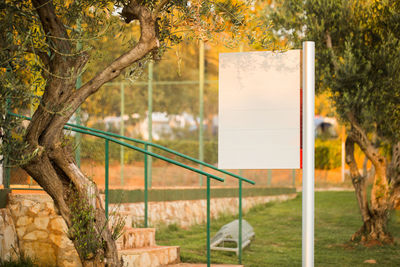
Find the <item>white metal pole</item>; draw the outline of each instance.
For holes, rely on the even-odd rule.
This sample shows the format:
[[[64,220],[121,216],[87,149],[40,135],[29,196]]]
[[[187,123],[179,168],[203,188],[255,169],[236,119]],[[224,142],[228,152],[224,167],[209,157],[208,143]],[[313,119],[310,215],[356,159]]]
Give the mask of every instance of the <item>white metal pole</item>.
[[[303,182],[302,205],[302,267],[314,267],[314,153],[315,131],[314,125],[315,71],[315,43],[307,41],[308,42],[303,42],[303,120]]]

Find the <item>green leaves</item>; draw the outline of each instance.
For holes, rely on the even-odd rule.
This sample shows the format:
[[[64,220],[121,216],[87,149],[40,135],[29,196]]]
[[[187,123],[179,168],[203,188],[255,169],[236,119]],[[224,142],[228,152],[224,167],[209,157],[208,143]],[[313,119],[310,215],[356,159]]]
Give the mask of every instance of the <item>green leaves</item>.
[[[102,238],[101,237],[101,233],[97,232],[95,225],[95,212],[94,207],[89,204],[87,199],[80,197],[79,194],[71,184],[70,188],[71,200],[70,204],[71,216],[71,225],[68,230],[68,235],[71,240],[73,240],[77,249],[79,254],[85,259],[90,259],[97,255],[103,246]],[[107,228],[107,225],[103,226]]]
[[[357,121],[368,131],[377,132],[380,138],[393,141],[400,140],[399,128],[400,100],[400,79],[398,73],[400,73],[400,60],[398,56],[400,47],[400,6],[398,1],[376,1],[372,2],[357,0],[313,0],[301,1],[290,0],[278,2],[270,17],[273,19],[278,35],[285,36],[296,47],[300,47],[302,40],[312,40],[316,42],[317,80],[317,91],[330,90],[338,113],[346,121],[347,112],[353,113]]]

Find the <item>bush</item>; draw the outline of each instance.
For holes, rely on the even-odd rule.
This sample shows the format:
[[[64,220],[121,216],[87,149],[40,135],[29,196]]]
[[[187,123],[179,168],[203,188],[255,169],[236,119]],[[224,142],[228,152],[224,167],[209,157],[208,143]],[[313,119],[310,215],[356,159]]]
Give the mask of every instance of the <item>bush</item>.
[[[186,155],[197,159],[199,155],[199,145],[198,141],[190,140],[161,140],[156,142],[158,144]],[[217,163],[218,159],[218,141],[204,141],[204,162],[211,164]],[[162,155],[168,155],[162,151],[158,149],[153,151]],[[180,162],[188,163],[191,161],[183,160]],[[172,157],[175,158],[177,157]]]
[[[81,159],[89,159],[103,164],[105,158],[104,153],[105,141],[98,138],[83,138],[81,144]],[[188,140],[163,140],[154,142],[163,146],[194,158],[198,158],[198,141]],[[216,163],[218,158],[218,143],[215,141],[204,141],[204,158],[205,162],[212,164]],[[130,163],[143,161],[145,155],[132,149],[125,148],[124,153],[124,162],[129,164]],[[109,159],[119,161],[120,157],[120,145],[110,142],[109,147]],[[156,148],[152,148],[152,152],[177,160],[184,163],[189,163],[190,161],[181,159],[180,158],[169,153]],[[142,149],[144,145],[127,142]],[[153,161],[157,161],[157,159],[153,159]]]
[[[337,168],[341,166],[341,140],[329,140],[323,141],[319,139],[316,139],[315,144],[315,169],[322,169],[327,170]]]
[[[335,140],[325,140],[316,139],[315,144],[315,168],[327,170],[336,168],[341,166],[341,142],[339,139]],[[84,159],[90,159],[99,163],[104,163],[104,140],[96,138],[83,138],[81,145],[81,157]],[[162,140],[154,142],[158,144],[186,155],[197,159],[199,152],[198,141],[192,140]],[[218,141],[204,141],[204,161],[210,164],[215,164],[218,160]],[[124,154],[124,162],[128,164],[135,162],[142,162],[144,158],[144,154],[125,147]],[[119,161],[120,157],[120,145],[110,142],[109,149],[109,156],[111,160]],[[153,152],[178,161],[186,164],[191,162],[156,148],[152,148]],[[134,145],[143,149],[143,145],[131,143]],[[160,161],[153,158],[153,162]]]

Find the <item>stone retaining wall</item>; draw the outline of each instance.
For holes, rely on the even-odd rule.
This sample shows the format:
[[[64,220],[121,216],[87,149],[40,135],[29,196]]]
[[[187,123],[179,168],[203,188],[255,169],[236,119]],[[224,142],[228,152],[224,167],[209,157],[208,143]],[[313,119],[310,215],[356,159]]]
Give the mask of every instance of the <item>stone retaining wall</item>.
[[[189,200],[185,201],[151,202],[148,203],[149,214],[148,215],[149,225],[154,226],[161,224],[176,224],[184,228],[186,228],[192,225],[206,222],[206,200]],[[125,203],[121,204],[114,204],[110,205],[110,211],[116,211],[122,214],[126,217],[126,225],[134,227],[142,226],[144,221],[144,203]],[[210,207],[211,218],[214,219],[223,214],[238,214],[238,198],[216,198],[211,200]],[[296,197],[296,194],[287,194],[289,195],[265,196],[251,197],[243,198],[242,202],[242,206],[244,213],[252,207],[259,204],[267,203],[273,201],[285,201]]]
[[[10,194],[7,208],[10,212],[15,227],[18,240],[18,245],[22,252],[26,255],[46,266],[81,267],[79,257],[72,243],[68,238],[66,234],[68,230],[64,221],[60,216],[55,213],[53,200],[47,195],[26,195]]]
[[[18,241],[13,219],[12,218],[9,209],[3,208],[0,211],[0,259],[16,259],[19,251]]]
[[[63,219],[54,211],[54,203],[48,195],[40,194],[35,195],[19,194],[10,194],[8,203],[5,209],[0,209],[0,259],[9,259],[17,256],[19,250],[39,263],[45,266],[76,267],[81,267],[79,257],[72,243],[67,236],[67,227]],[[161,223],[170,224],[174,223],[184,227],[205,222],[206,218],[206,200],[193,200],[189,201],[149,202],[149,220],[151,225],[156,225]],[[117,210],[126,216],[127,226],[135,226],[143,223],[144,213],[144,203],[129,204],[111,205],[110,210]],[[216,218],[222,214],[236,214],[238,210],[238,198],[219,198],[211,200],[211,217]],[[294,198],[297,194],[289,195],[250,197],[243,199],[243,210],[246,211],[255,205],[275,201],[283,201]]]

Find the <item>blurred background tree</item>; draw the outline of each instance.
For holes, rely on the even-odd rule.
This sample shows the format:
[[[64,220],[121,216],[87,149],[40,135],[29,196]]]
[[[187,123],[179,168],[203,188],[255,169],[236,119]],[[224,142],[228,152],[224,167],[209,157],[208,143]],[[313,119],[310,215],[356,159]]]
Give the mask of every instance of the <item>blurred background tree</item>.
[[[398,130],[400,126],[400,59],[399,55],[400,49],[400,3],[396,1],[376,0],[372,1],[366,0],[339,1],[333,0],[313,0],[301,1],[274,1],[274,9],[269,11],[277,36],[283,37],[296,47],[300,47],[302,41],[311,40],[316,42],[316,92],[329,92],[335,108],[341,120],[348,126],[348,136],[346,142],[346,161],[350,168],[350,172],[362,216],[363,225],[351,238],[356,241],[390,243],[394,241],[387,228],[388,212],[398,204],[400,176],[400,134]],[[359,173],[354,154],[354,144],[357,144],[375,168],[370,201],[367,199],[366,186],[366,176]]]

